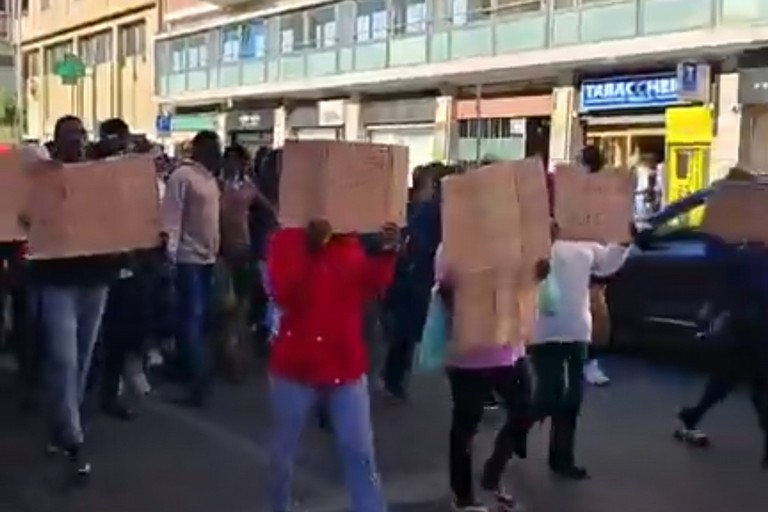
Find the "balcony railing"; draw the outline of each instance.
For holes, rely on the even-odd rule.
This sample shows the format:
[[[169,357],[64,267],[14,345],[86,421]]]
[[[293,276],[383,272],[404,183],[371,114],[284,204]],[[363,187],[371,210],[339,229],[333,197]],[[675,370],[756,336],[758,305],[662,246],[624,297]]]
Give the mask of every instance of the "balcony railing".
[[[524,51],[705,29],[723,25],[751,25],[768,24],[768,0],[494,0],[492,10],[490,0],[401,0],[407,9],[400,13],[388,11],[378,18],[376,13],[363,15],[365,0],[356,3],[349,0],[337,5],[332,37],[326,32],[300,44],[290,39],[290,45],[284,43],[285,22],[279,17],[265,20],[263,38],[267,48],[257,55],[225,62],[222,58],[221,30],[186,37],[200,45],[200,35],[206,42],[197,48],[185,47],[183,39],[159,40],[156,55],[158,81],[157,95],[167,97],[182,93],[265,83],[275,83],[487,56],[512,54]],[[408,6],[424,4],[424,11],[413,10],[406,16]],[[382,0],[366,0],[386,5]],[[309,26],[317,35],[317,25]]]

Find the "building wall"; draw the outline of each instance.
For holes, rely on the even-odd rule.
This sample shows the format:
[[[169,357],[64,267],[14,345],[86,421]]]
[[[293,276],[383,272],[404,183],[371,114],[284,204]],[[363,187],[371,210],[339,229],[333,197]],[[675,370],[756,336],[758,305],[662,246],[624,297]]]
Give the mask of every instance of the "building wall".
[[[152,41],[158,25],[157,10],[154,2],[127,0],[74,0],[70,2],[51,2],[51,7],[44,11],[31,8],[26,21],[33,26],[46,28],[22,34],[24,59],[24,95],[26,106],[26,135],[36,138],[44,138],[51,135],[56,119],[63,115],[73,114],[82,118],[89,131],[94,131],[105,118],[120,116],[137,132],[153,133],[157,109],[152,99],[154,79]],[[86,75],[76,85],[66,85],[53,73],[55,65],[67,52],[76,54],[86,63]],[[58,12],[60,17],[76,3],[83,3],[83,11],[77,18],[85,25],[63,24],[47,17]],[[76,28],[56,31],[61,26]]]

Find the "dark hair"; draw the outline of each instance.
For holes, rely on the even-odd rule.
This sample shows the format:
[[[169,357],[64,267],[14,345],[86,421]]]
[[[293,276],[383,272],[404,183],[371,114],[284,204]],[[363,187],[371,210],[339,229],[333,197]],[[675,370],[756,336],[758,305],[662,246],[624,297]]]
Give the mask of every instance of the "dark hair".
[[[202,130],[196,134],[193,138],[191,142],[191,146],[193,151],[201,146],[205,146],[212,143],[219,143],[220,141],[218,134],[216,132],[209,130]]]
[[[225,159],[233,157],[237,158],[244,161],[250,161],[250,155],[247,149],[243,146],[236,143],[228,146],[224,151],[223,156]]]
[[[79,117],[72,115],[65,115],[59,118],[58,118],[55,124],[54,129],[54,141],[59,135],[60,137],[61,132],[66,124],[76,122],[82,125],[82,121]]]
[[[587,145],[582,150],[580,156],[581,163],[589,169],[591,173],[597,172],[603,168],[605,164],[605,160],[599,148],[593,145]]]
[[[125,137],[129,135],[130,129],[127,123],[121,119],[116,117],[105,120],[99,125],[99,138],[104,138]]]

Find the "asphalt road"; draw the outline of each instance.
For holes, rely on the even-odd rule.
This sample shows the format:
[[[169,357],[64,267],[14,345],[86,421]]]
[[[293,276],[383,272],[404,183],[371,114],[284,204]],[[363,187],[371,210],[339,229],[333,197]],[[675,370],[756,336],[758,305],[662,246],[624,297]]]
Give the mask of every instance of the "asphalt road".
[[[97,415],[88,423],[94,473],[89,486],[75,489],[65,483],[59,463],[41,457],[41,422],[38,416],[23,416],[14,409],[7,388],[0,397],[0,512],[268,512],[265,497],[267,415],[264,374],[257,371],[249,383],[239,386],[221,385],[208,411],[190,411],[168,404],[158,393],[145,404],[141,417],[131,423],[121,423]],[[615,382],[610,388],[589,390],[580,433],[580,459],[590,470],[594,479],[579,484],[554,480],[545,468],[546,431],[535,430],[529,459],[511,464],[506,483],[518,493],[527,510],[541,512],[678,512],[685,510],[700,512],[764,512],[768,503],[768,473],[759,469],[760,440],[755,418],[744,395],[736,396],[716,411],[705,425],[713,438],[713,446],[705,452],[677,444],[671,437],[672,416],[676,408],[699,393],[700,378],[653,366],[620,360],[605,363]],[[414,379],[412,403],[403,407],[391,404],[374,392],[374,410],[379,462],[392,512],[434,512],[450,510],[445,470],[449,408],[446,385],[440,375]],[[340,482],[332,438],[309,424],[296,472],[297,510],[308,512],[344,512],[347,497]],[[477,443],[478,454],[486,454],[499,416],[492,413],[485,421]]]

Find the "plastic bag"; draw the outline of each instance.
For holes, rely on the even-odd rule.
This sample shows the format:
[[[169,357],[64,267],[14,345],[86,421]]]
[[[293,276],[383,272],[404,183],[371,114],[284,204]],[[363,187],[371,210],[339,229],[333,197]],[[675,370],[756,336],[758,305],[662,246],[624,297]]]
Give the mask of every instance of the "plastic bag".
[[[442,369],[445,363],[448,344],[450,337],[450,320],[448,311],[439,293],[433,290],[423,331],[421,340],[417,348],[415,355],[414,368],[416,372],[427,373]]]
[[[538,292],[539,312],[544,316],[550,317],[556,315],[559,310],[561,295],[559,287],[553,273],[551,273],[545,280],[540,283]]]

